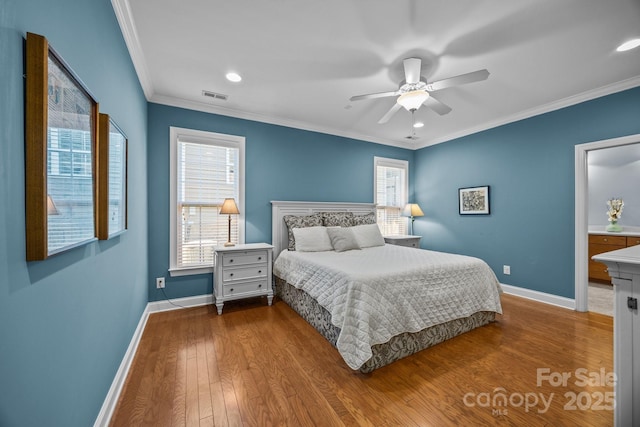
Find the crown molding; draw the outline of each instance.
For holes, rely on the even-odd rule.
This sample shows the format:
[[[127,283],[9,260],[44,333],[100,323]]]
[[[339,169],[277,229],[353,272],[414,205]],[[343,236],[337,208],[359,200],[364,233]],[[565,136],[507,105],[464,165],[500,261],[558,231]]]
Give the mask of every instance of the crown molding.
[[[248,120],[288,127],[292,128],[348,138],[357,140],[391,146],[408,149],[416,149],[416,145],[411,142],[399,141],[380,138],[375,138],[371,136],[352,132],[347,132],[299,121],[292,120],[280,117],[276,117],[212,105],[207,103],[188,100],[180,98],[161,95],[155,95],[148,101],[154,103],[181,108]]]
[[[130,6],[129,0],[111,0],[112,5],[139,80],[147,101],[170,106],[277,125],[332,135],[401,148],[415,150],[442,143],[490,129],[574,105],[614,93],[640,86],[640,75],[632,78],[591,90],[537,107],[519,112],[476,126],[471,127],[433,139],[424,139],[409,142],[401,140],[378,138],[356,132],[344,131],[288,119],[216,106],[200,102],[162,95],[155,94],[145,58],[137,33]]]
[[[128,0],[111,0],[112,5],[123,36],[139,80],[146,98],[148,100],[153,97],[154,91],[147,65],[132,15],[130,5]]]
[[[504,125],[575,105],[594,99],[640,86],[640,76],[636,76],[629,79],[618,82],[594,89],[559,100],[503,117],[499,119],[453,133],[419,144],[414,148],[419,149],[445,142]]]

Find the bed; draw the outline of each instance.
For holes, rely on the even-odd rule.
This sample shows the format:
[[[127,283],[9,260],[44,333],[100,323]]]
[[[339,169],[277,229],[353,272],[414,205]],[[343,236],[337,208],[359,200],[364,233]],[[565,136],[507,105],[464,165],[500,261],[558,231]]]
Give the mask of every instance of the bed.
[[[340,251],[333,250],[303,251],[289,250],[291,243],[290,228],[309,227],[305,232],[323,228],[314,223],[299,223],[321,215],[329,226],[339,226],[333,220],[347,214],[356,222],[369,223],[375,212],[375,204],[359,203],[272,202],[275,293],[317,330],[338,350],[347,365],[352,369],[367,373],[414,353],[493,321],[496,313],[501,313],[500,286],[492,270],[481,260],[471,257],[383,244]],[[361,225],[354,230],[371,226]]]

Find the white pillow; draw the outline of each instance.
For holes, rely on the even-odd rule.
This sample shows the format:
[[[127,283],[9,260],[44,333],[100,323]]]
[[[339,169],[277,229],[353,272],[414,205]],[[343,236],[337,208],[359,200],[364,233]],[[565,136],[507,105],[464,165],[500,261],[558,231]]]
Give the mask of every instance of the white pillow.
[[[330,239],[324,226],[312,226],[314,227],[296,228],[292,228],[295,240],[295,247],[296,251],[305,252],[311,252],[332,251],[333,247]]]
[[[351,229],[353,227],[330,227],[326,229],[334,250],[337,252],[342,252],[355,249],[360,249],[360,248],[353,232]]]
[[[385,242],[383,237],[377,224],[367,224],[363,225],[359,225],[351,227],[355,236],[357,241],[360,248],[364,248],[378,246],[384,246]]]

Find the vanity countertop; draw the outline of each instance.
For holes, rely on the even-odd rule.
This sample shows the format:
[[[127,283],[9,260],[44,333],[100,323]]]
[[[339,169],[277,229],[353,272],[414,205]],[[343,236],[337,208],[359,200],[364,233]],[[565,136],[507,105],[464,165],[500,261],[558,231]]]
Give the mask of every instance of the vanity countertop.
[[[640,236],[640,227],[630,226],[623,226],[622,231],[618,232],[607,232],[605,229],[606,225],[588,225],[588,234],[607,235],[612,235],[635,236]]]

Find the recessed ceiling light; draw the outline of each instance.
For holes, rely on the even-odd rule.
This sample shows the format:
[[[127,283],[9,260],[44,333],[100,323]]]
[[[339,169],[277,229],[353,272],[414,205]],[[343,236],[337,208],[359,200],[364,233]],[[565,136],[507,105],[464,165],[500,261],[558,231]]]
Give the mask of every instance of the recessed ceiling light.
[[[420,128],[424,127],[424,123],[422,122],[418,121],[413,124],[414,129],[415,128]]]
[[[238,74],[234,72],[230,72],[226,74],[226,77],[229,81],[234,82],[240,82],[242,79],[242,77]]]
[[[616,51],[621,52],[630,50],[640,46],[640,38],[636,38],[628,41],[624,43],[617,47]]]

